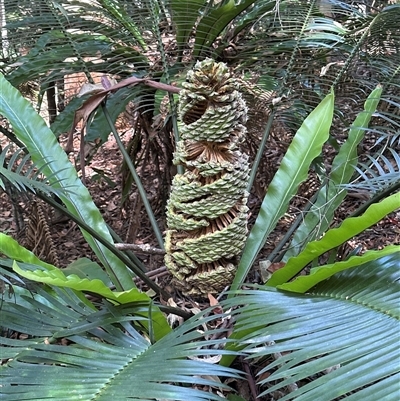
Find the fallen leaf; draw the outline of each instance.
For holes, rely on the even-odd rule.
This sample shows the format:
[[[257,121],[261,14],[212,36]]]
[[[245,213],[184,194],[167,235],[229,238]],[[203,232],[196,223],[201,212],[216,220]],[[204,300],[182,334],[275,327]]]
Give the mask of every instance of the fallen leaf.
[[[223,313],[223,309],[220,306],[218,301],[213,295],[209,293],[208,295],[209,303],[210,301],[210,306],[215,306],[217,307],[213,308],[213,312],[216,314],[221,314]]]

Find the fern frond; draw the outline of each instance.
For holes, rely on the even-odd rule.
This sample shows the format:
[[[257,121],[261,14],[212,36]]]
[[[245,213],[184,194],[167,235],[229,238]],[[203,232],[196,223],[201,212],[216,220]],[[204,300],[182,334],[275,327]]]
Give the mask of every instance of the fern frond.
[[[384,147],[388,146],[394,148],[399,145],[400,135],[400,96],[393,93],[388,93],[382,100],[381,106],[375,115],[376,119],[372,132],[378,135],[375,146]],[[399,84],[398,90],[400,90],[400,86]]]
[[[250,70],[253,75],[263,77],[270,76],[275,83],[275,90],[278,97],[283,97],[276,118],[293,131],[297,129],[306,116],[328,92],[331,86],[336,86],[337,104],[350,104],[351,111],[365,99],[365,93],[369,93],[379,83],[383,85],[386,91],[392,91],[398,81],[399,51],[400,34],[394,21],[400,17],[400,8],[396,6],[381,10],[373,14],[359,8],[356,4],[343,1],[336,1],[316,2],[289,2],[281,2],[279,9],[270,10],[261,15],[245,28],[238,37],[230,40],[231,46],[220,47],[223,55],[228,58],[238,71]],[[354,115],[347,113],[342,118],[346,125],[353,120]]]
[[[197,58],[213,57],[234,67],[237,75],[242,76],[250,72],[254,76],[270,82],[269,89],[274,88],[282,100],[277,118],[295,132],[305,117],[328,92],[333,84],[340,90],[335,92],[339,101],[358,102],[379,82],[389,90],[395,83],[400,58],[398,49],[400,41],[397,23],[400,11],[399,5],[378,8],[376,12],[367,11],[354,2],[328,0],[323,2],[243,0],[238,2],[226,1],[211,6],[205,1],[192,0],[161,2],[150,0],[139,2],[105,0],[89,3],[79,0],[55,6],[50,0],[37,0],[34,9],[28,1],[7,0],[6,5],[6,17],[9,46],[8,79],[15,85],[29,80],[41,78],[42,91],[53,88],[59,94],[71,99],[84,80],[92,79],[98,82],[104,74],[122,78],[133,75],[148,76],[161,81],[179,81]],[[135,100],[135,107],[147,112],[160,108],[153,91]],[[345,115],[346,124],[354,117]],[[82,70],[87,75],[82,79]]]
[[[223,397],[201,389],[204,385],[219,389],[229,389],[217,376],[241,378],[239,371],[219,365],[214,360],[222,354],[238,354],[234,352],[218,349],[221,343],[226,343],[227,330],[225,326],[202,332],[198,328],[226,315],[220,315],[200,313],[155,342],[151,340],[151,331],[145,328],[148,322],[149,304],[138,301],[118,306],[106,301],[96,308],[81,292],[52,286],[50,291],[38,288],[34,297],[24,288],[14,285],[14,296],[4,296],[2,308],[2,328],[29,334],[30,338],[23,341],[0,336],[0,351],[3,363],[0,371],[1,391],[8,401],[20,400],[22,392],[24,400],[66,400],[77,399],[88,400],[96,398],[103,401],[112,399],[125,400],[129,399],[146,400],[202,401],[207,400],[224,401]],[[53,343],[59,338],[67,339],[67,345]],[[195,384],[198,388],[192,388],[190,384]],[[33,377],[40,378],[32,382]]]
[[[227,301],[225,308],[243,304],[234,329],[234,338],[247,346],[244,352],[248,353],[250,359],[260,359],[271,355],[270,363],[259,372],[259,384],[263,390],[259,398],[271,399],[273,392],[285,386],[296,385],[280,400],[315,400],[332,401],[341,399],[374,401],[378,399],[395,400],[398,393],[399,369],[398,361],[400,356],[398,344],[399,318],[398,296],[399,286],[399,252],[344,270],[319,284],[304,295],[299,296],[286,291],[276,291],[267,286],[240,292],[238,296]]]

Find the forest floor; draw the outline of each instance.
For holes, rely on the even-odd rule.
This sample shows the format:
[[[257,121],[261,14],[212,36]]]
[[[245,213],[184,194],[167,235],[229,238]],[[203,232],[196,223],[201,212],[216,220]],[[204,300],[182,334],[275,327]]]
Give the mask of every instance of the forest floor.
[[[122,241],[138,245],[135,251],[150,272],[163,266],[163,255],[145,252],[139,249],[145,244],[157,249],[157,244],[143,206],[137,201],[137,192],[133,190],[122,205],[122,157],[114,138],[111,134],[108,141],[99,148],[90,162],[85,167],[86,185],[96,205],[111,228],[118,234]],[[56,249],[60,267],[65,267],[75,260],[81,257],[93,258],[94,256],[76,224],[50,212],[49,217],[51,235]],[[344,257],[353,251],[362,253],[369,249],[380,249],[388,244],[400,244],[400,211],[391,214],[377,224],[346,243],[340,251]],[[289,210],[281,220],[267,241],[254,268],[255,272],[250,281],[260,281],[256,274],[258,261],[269,255],[279,241],[284,236],[290,225],[299,214],[303,206],[312,196],[316,189],[315,176],[305,182],[292,202]],[[18,239],[25,236],[25,230],[30,214],[29,201],[18,198],[19,211],[22,212],[23,227],[18,227],[17,211],[8,195],[0,188],[0,232],[7,233]],[[262,193],[268,185],[283,155],[282,142],[271,137],[266,156],[270,158],[270,171],[266,171],[267,178],[258,176],[257,180],[263,183],[255,187],[249,199],[250,214],[249,221],[249,229],[254,222],[262,201]],[[365,193],[355,191],[345,199],[335,216],[334,224],[338,225],[342,220],[356,211],[364,199]],[[161,228],[165,230],[165,204],[160,201],[161,194],[154,193],[153,177],[148,177],[150,182],[145,185],[150,192],[149,197],[155,209],[155,214]],[[71,162],[79,165],[79,137],[74,140],[75,153],[70,155]],[[0,145],[3,149],[9,141],[0,133]],[[131,130],[126,130],[123,139],[126,144],[131,138]],[[147,165],[142,178],[144,182],[152,167]],[[66,146],[66,137],[60,139],[61,146]],[[368,154],[368,143],[365,143],[363,154]],[[332,152],[328,147],[324,152]]]
[[[143,245],[151,245],[154,249],[158,247],[143,206],[138,200],[137,193],[133,189],[122,206],[122,157],[114,139],[111,135],[109,140],[98,149],[93,158],[85,168],[86,184],[96,205],[101,212],[105,220],[121,238],[123,243],[133,243],[138,249],[134,251],[149,271],[159,272],[153,278],[168,290],[174,292],[169,284],[170,278],[169,273],[164,268],[163,255],[155,253],[149,253],[140,249]],[[84,239],[78,226],[69,220],[48,212],[47,214],[52,240],[56,251],[59,267],[65,267],[83,256],[96,261],[95,256]],[[370,249],[380,249],[389,244],[400,244],[400,210],[389,215],[377,224],[346,243],[338,252],[343,259],[352,252],[362,253]],[[42,238],[39,231],[40,227],[35,227],[35,222],[30,220],[32,199],[27,200],[21,197],[17,198],[18,208],[14,207],[10,197],[0,189],[0,231],[11,235],[26,245],[26,229],[28,225],[38,238]],[[302,208],[315,192],[315,178],[305,183],[291,204],[290,208],[267,241],[248,278],[248,282],[262,282],[263,271],[259,267],[259,262],[266,259],[287,231],[290,225],[301,212]],[[249,199],[250,215],[249,222],[250,228],[254,222],[262,201],[262,197],[283,155],[282,136],[279,140],[272,136],[265,155],[272,161],[267,165],[272,166],[265,174],[269,177],[257,176],[258,184]],[[151,172],[152,166],[148,165],[141,172],[147,190],[161,228],[165,228],[165,203],[160,202],[160,194],[154,193]],[[338,225],[346,217],[355,211],[361,205],[364,193],[351,193],[345,200],[336,214],[334,224]],[[200,304],[192,300],[181,298],[178,293],[173,301],[180,306],[189,309],[194,307],[203,308],[209,306],[209,301]],[[251,400],[251,389],[244,382],[236,386],[242,397]],[[75,153],[70,155],[72,163],[78,163],[79,138],[75,138],[74,143]],[[122,140],[128,143],[133,133],[127,129]],[[16,214],[22,213],[22,227],[18,227]],[[3,149],[7,143],[7,138],[0,136],[0,144]],[[279,399],[285,394],[281,392],[268,399]],[[362,152],[367,153],[370,145],[366,143]],[[60,144],[65,147],[66,138],[60,138]],[[280,264],[274,264],[271,269],[279,268]],[[332,149],[326,148],[325,152],[332,153]],[[30,244],[31,249],[39,244],[34,245]],[[42,245],[42,249],[46,249],[46,245]]]

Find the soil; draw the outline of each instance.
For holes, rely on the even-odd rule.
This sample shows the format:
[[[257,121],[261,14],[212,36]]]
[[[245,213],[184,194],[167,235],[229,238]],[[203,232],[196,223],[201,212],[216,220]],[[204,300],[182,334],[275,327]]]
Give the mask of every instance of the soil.
[[[132,190],[126,200],[122,201],[122,188],[124,177],[122,170],[122,157],[114,138],[111,134],[108,141],[98,148],[90,162],[85,167],[85,180],[94,202],[101,212],[106,222],[119,236],[123,242],[137,245],[135,252],[150,272],[163,267],[163,258],[161,254],[140,249],[144,246],[159,248],[146,213],[135,190]],[[77,224],[50,212],[49,217],[51,235],[57,254],[59,267],[65,267],[79,258],[84,257],[96,260],[95,256],[84,239]],[[376,225],[366,230],[348,242],[339,251],[344,258],[351,252],[362,253],[369,249],[380,249],[387,244],[400,244],[400,212],[394,212]],[[261,278],[258,271],[259,261],[265,259],[273,250],[297,216],[301,213],[301,209],[313,195],[318,184],[315,174],[311,174],[311,178],[303,184],[287,212],[267,241],[255,265],[253,272],[249,277],[249,281],[259,282]],[[258,176],[248,203],[250,208],[249,226],[253,224],[261,204],[263,195],[285,151],[285,140],[280,133],[271,137],[264,156],[269,161]],[[13,236],[24,243],[25,231],[24,227],[17,228],[18,214],[22,214],[25,226],[29,218],[30,202],[18,197],[19,213],[6,193],[1,189],[0,196],[0,230]],[[156,190],[162,187],[157,181],[153,166],[147,165],[138,169],[161,228],[165,229],[165,197]],[[365,195],[361,192],[349,195],[337,212],[335,218],[336,225],[360,206]],[[79,138],[75,137],[74,142],[75,153],[70,154],[70,160],[79,166]],[[131,141],[132,130],[126,129],[122,138],[126,145]],[[324,151],[328,160],[334,149],[327,146]],[[93,151],[93,144],[87,144],[85,150],[86,155]],[[0,145],[4,148],[8,141],[6,137],[0,137]],[[169,274],[162,270],[161,277],[168,282]],[[59,142],[62,146],[66,145],[67,137],[62,137]],[[365,154],[371,145],[364,143]],[[271,269],[281,266],[276,263]]]

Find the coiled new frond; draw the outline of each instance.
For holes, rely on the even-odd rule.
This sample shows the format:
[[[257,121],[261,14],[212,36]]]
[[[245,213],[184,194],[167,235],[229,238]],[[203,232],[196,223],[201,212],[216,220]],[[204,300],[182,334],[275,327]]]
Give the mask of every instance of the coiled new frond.
[[[226,65],[209,59],[197,63],[194,69],[188,73],[187,80],[180,94],[179,118],[181,139],[174,155],[174,163],[185,165],[185,173],[175,176],[167,208],[166,265],[175,278],[177,287],[181,288],[184,294],[197,295],[219,292],[232,281],[236,270],[236,258],[241,253],[247,234],[247,194],[246,189],[249,174],[248,157],[239,150],[239,145],[244,139],[247,114],[246,105],[237,89],[238,82],[232,77]]]

